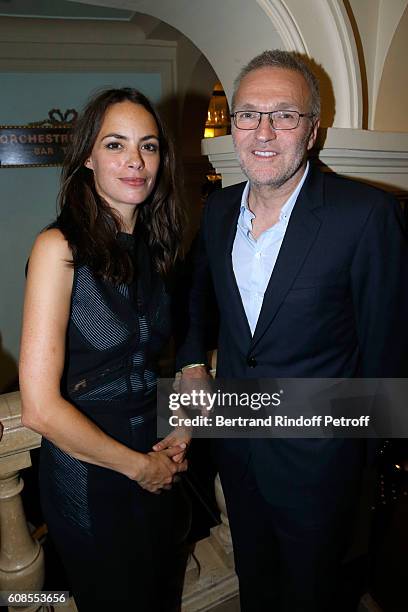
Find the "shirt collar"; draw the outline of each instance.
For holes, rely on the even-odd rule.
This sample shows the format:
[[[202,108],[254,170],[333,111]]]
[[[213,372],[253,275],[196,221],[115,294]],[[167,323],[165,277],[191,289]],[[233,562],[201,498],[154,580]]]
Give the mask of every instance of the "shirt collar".
[[[307,162],[304,173],[301,180],[293,192],[282,207],[280,214],[279,221],[283,220],[288,221],[295,205],[297,198],[302,187],[305,181],[309,171],[309,160]],[[250,188],[250,183],[251,182],[247,181],[241,199],[241,216],[243,213],[247,217],[252,220],[255,216],[249,208],[248,200]]]

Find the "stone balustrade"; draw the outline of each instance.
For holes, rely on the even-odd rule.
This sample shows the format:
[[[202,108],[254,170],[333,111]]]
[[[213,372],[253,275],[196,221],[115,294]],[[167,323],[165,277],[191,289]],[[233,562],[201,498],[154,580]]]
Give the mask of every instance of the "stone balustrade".
[[[31,466],[30,450],[39,447],[41,440],[40,435],[24,427],[21,422],[21,410],[20,393],[0,394],[0,420],[4,426],[3,437],[0,443],[0,591],[40,591],[44,582],[44,555],[40,544],[31,537],[27,524],[22,503],[21,494],[24,484],[19,471]],[[21,612],[34,612],[40,609],[38,605],[17,608]],[[9,607],[10,612],[15,608]]]

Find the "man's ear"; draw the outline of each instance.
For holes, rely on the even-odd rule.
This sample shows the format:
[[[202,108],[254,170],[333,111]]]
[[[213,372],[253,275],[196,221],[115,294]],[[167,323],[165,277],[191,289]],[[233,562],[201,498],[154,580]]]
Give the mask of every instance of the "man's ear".
[[[89,158],[85,161],[84,165],[89,169],[93,170],[93,163],[91,158]]]
[[[309,138],[307,148],[308,152],[313,147],[316,141],[318,132],[318,129],[320,125],[320,118],[318,118],[313,124],[311,132]]]

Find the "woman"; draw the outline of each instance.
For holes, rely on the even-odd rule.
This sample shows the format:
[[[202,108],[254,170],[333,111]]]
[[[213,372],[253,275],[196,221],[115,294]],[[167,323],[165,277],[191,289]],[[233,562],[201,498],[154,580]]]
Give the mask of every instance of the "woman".
[[[155,385],[158,354],[169,335],[169,299],[164,282],[179,251],[182,221],[175,183],[174,155],[162,123],[151,103],[137,90],[128,88],[103,91],[89,102],[77,124],[73,142],[63,168],[60,196],[60,213],[55,224],[37,237],[30,257],[25,300],[20,369],[23,424],[43,434],[40,473],[41,500],[47,525],[65,566],[79,611],[84,612],[120,609],[124,604],[141,611],[178,610],[180,591],[179,575],[186,557],[182,547],[189,525],[188,507],[177,474],[186,470],[185,443],[170,447],[164,443],[156,453]]]

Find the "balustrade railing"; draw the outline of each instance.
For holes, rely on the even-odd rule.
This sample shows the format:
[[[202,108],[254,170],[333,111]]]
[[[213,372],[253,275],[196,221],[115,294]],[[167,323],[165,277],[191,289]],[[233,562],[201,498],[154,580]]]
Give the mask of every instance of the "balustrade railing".
[[[3,437],[0,443],[0,591],[40,591],[44,583],[44,557],[42,548],[38,541],[32,538],[26,520],[21,497],[21,493],[24,483],[19,471],[31,466],[30,450],[39,447],[41,440],[40,435],[24,427],[21,422],[21,409],[20,394],[17,392],[0,395],[0,420],[4,426]],[[38,604],[17,609],[21,612],[34,612],[40,609]],[[10,612],[17,608],[9,607]]]

